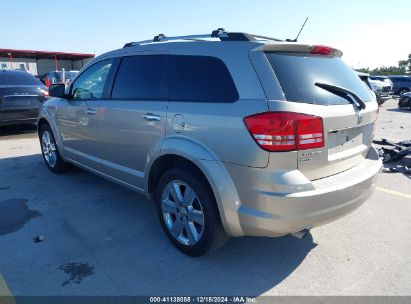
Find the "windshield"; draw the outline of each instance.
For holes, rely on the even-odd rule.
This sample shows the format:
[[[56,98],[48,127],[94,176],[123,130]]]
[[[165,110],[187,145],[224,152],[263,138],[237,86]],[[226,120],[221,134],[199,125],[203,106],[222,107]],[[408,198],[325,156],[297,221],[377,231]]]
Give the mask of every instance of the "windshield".
[[[329,57],[316,55],[287,53],[280,53],[268,52],[266,55],[278,79],[287,100],[289,101],[325,105],[349,104],[351,102],[340,95],[334,94],[315,85],[317,83],[324,83],[345,88],[355,93],[362,100],[366,102],[373,100],[373,96],[355,72],[338,57]]]

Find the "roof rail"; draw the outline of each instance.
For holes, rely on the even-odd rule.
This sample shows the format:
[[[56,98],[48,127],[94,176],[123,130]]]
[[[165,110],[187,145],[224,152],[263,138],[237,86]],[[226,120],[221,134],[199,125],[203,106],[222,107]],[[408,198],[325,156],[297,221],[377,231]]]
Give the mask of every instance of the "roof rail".
[[[228,32],[223,28],[219,28],[216,30],[212,31],[211,35],[209,34],[192,35],[184,36],[176,36],[168,37],[164,34],[160,34],[155,36],[152,40],[148,40],[136,42],[131,42],[124,44],[123,48],[134,46],[146,43],[159,42],[171,41],[176,40],[190,40],[203,41],[206,39],[210,39],[215,38],[221,41],[257,41],[262,39],[264,40],[268,40],[280,42],[284,40],[282,40],[270,37],[245,33],[241,32]]]

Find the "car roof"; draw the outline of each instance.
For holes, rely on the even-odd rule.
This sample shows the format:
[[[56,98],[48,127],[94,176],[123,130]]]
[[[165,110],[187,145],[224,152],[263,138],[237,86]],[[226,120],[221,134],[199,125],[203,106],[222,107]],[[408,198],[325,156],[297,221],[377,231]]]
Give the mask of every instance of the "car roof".
[[[256,51],[274,51],[304,53],[308,53],[316,46],[298,43],[294,40],[287,40],[285,41],[275,38],[245,33],[231,32],[227,32],[223,29],[219,28],[218,30],[214,31],[210,34],[168,37],[162,34],[157,35],[153,39],[135,42],[126,43],[122,48],[108,52],[97,57],[95,62],[113,57],[122,56],[138,52],[147,51],[158,52],[158,54],[207,55],[221,55],[227,52],[231,52]],[[334,48],[330,48],[333,56],[342,57],[342,52]]]

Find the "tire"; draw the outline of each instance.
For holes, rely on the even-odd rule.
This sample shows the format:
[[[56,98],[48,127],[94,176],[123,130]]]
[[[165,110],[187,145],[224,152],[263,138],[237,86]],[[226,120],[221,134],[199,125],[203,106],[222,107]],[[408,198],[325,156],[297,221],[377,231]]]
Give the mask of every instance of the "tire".
[[[182,165],[177,167],[172,168],[162,175],[158,184],[155,197],[159,219],[164,232],[175,247],[185,254],[194,257],[201,256],[222,246],[229,239],[223,227],[214,196],[207,181],[198,172],[188,165]]]
[[[53,133],[50,126],[47,124],[45,124],[40,127],[39,134],[40,144],[43,158],[47,166],[52,172],[57,173],[62,173],[67,171],[71,166],[61,158]]]

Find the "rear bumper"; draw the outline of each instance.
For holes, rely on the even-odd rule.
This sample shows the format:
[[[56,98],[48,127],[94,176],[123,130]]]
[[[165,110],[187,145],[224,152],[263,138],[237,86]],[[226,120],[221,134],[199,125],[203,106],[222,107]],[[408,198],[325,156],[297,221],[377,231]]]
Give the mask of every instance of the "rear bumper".
[[[37,122],[38,113],[39,109],[37,108],[30,108],[30,109],[8,110],[6,110],[0,109],[0,126],[14,125],[21,124],[33,124]]]
[[[237,168],[240,166],[230,165],[226,166],[231,176],[239,194],[240,202],[237,209],[238,223],[241,227],[234,227],[229,231],[243,231],[238,235],[261,236],[279,236],[295,232],[310,227],[314,227],[326,224],[346,215],[357,208],[369,198],[373,191],[373,179],[380,172],[382,164],[375,149],[371,148],[365,160],[360,164],[346,171],[329,177],[314,181],[310,181],[298,170],[283,172],[275,172],[265,173],[266,169]]]

